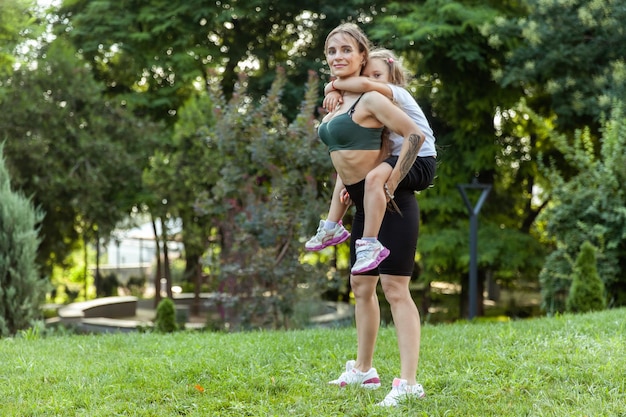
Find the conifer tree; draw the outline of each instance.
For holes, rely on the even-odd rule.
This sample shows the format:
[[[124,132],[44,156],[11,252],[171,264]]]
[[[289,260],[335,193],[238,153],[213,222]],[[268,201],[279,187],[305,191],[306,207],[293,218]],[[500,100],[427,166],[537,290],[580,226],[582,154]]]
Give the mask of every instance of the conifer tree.
[[[0,338],[13,335],[19,331],[28,328],[39,315],[40,306],[44,299],[47,288],[47,281],[40,278],[36,266],[36,257],[39,241],[37,224],[43,219],[43,213],[34,207],[28,198],[11,190],[10,179],[3,154],[3,145],[0,144],[0,299]]]
[[[606,307],[606,299],[604,293],[604,285],[598,273],[596,262],[596,250],[589,241],[585,241],[581,246],[580,251],[577,257],[573,272],[573,279],[567,300],[567,310],[571,312],[585,312],[601,310]]]

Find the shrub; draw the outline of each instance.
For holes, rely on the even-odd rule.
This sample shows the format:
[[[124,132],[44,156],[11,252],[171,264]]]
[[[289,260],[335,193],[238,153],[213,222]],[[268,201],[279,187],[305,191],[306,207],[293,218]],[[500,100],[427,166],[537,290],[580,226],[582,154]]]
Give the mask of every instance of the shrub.
[[[142,297],[144,293],[146,284],[146,278],[139,276],[131,276],[126,284],[126,288],[131,295],[139,297]]]
[[[567,310],[571,312],[586,312],[605,309],[606,305],[606,301],[604,293],[604,285],[599,275],[597,270],[595,249],[590,242],[585,241],[581,247],[574,266],[572,283],[567,300]]]
[[[158,332],[165,333],[170,333],[176,331],[178,327],[176,320],[176,311],[174,303],[172,299],[168,298],[163,298],[159,303],[157,307],[155,323],[155,328]]]
[[[0,144],[0,322],[0,337],[14,335],[19,331],[29,328],[40,315],[40,306],[45,299],[45,294],[48,286],[46,281],[40,278],[36,266],[36,259],[37,251],[40,241],[38,234],[37,224],[43,219],[43,214],[33,206],[30,200],[22,195],[11,190],[9,174],[5,164],[2,144]]]
[[[626,189],[622,186],[626,180],[626,153],[622,152],[626,144],[626,112],[622,103],[616,103],[610,116],[603,125],[601,138],[595,138],[588,129],[578,130],[572,139],[565,135],[555,135],[552,140],[576,174],[567,176],[548,158],[540,163],[545,176],[551,180],[552,203],[538,216],[538,223],[545,223],[547,235],[554,242],[556,250],[547,258],[540,276],[542,291],[543,305],[550,314],[567,309],[566,300],[570,279],[573,275],[573,262],[586,240],[596,248],[596,267],[613,305],[618,306],[623,305],[626,285],[626,264],[622,261],[626,256],[626,209]]]
[[[116,274],[111,273],[103,277],[102,277],[100,282],[102,295],[106,297],[109,296],[118,296],[118,290],[119,282]]]

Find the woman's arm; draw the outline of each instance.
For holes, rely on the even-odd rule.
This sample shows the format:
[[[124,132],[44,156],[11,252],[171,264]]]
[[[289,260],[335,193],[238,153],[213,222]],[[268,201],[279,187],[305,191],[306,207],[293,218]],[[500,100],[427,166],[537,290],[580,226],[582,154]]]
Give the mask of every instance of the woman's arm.
[[[400,182],[410,170],[425,139],[425,135],[413,120],[403,111],[386,98],[379,94],[374,94],[365,95],[363,101],[372,116],[391,130],[401,135],[404,139],[400,153],[396,164],[387,182],[387,186],[392,196],[397,187]]]

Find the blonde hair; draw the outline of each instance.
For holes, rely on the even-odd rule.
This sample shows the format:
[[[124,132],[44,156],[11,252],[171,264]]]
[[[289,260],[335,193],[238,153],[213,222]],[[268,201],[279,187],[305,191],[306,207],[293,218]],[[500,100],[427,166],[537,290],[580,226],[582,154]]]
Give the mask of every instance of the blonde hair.
[[[358,25],[349,22],[341,24],[331,31],[326,38],[324,48],[325,54],[327,49],[329,40],[333,35],[340,34],[346,35],[353,38],[357,43],[359,52],[364,54],[365,63],[367,61],[369,56],[369,52],[371,47],[371,43],[365,33],[360,29]]]
[[[380,59],[388,65],[389,69],[389,82],[396,85],[404,87],[406,86],[410,77],[409,73],[404,67],[402,63],[391,50],[384,48],[377,48],[369,52],[369,59]]]

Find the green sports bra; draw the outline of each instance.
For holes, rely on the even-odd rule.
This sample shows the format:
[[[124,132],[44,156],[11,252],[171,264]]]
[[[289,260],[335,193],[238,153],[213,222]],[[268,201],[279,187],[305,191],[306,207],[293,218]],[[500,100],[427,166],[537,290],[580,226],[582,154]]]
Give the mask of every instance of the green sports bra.
[[[318,134],[323,143],[327,145],[330,152],[338,150],[379,150],[382,145],[382,135],[383,127],[379,128],[367,128],[359,125],[352,120],[352,115],[354,112],[356,104],[360,101],[362,94],[348,111],[335,117],[329,121],[321,124],[318,129]]]

